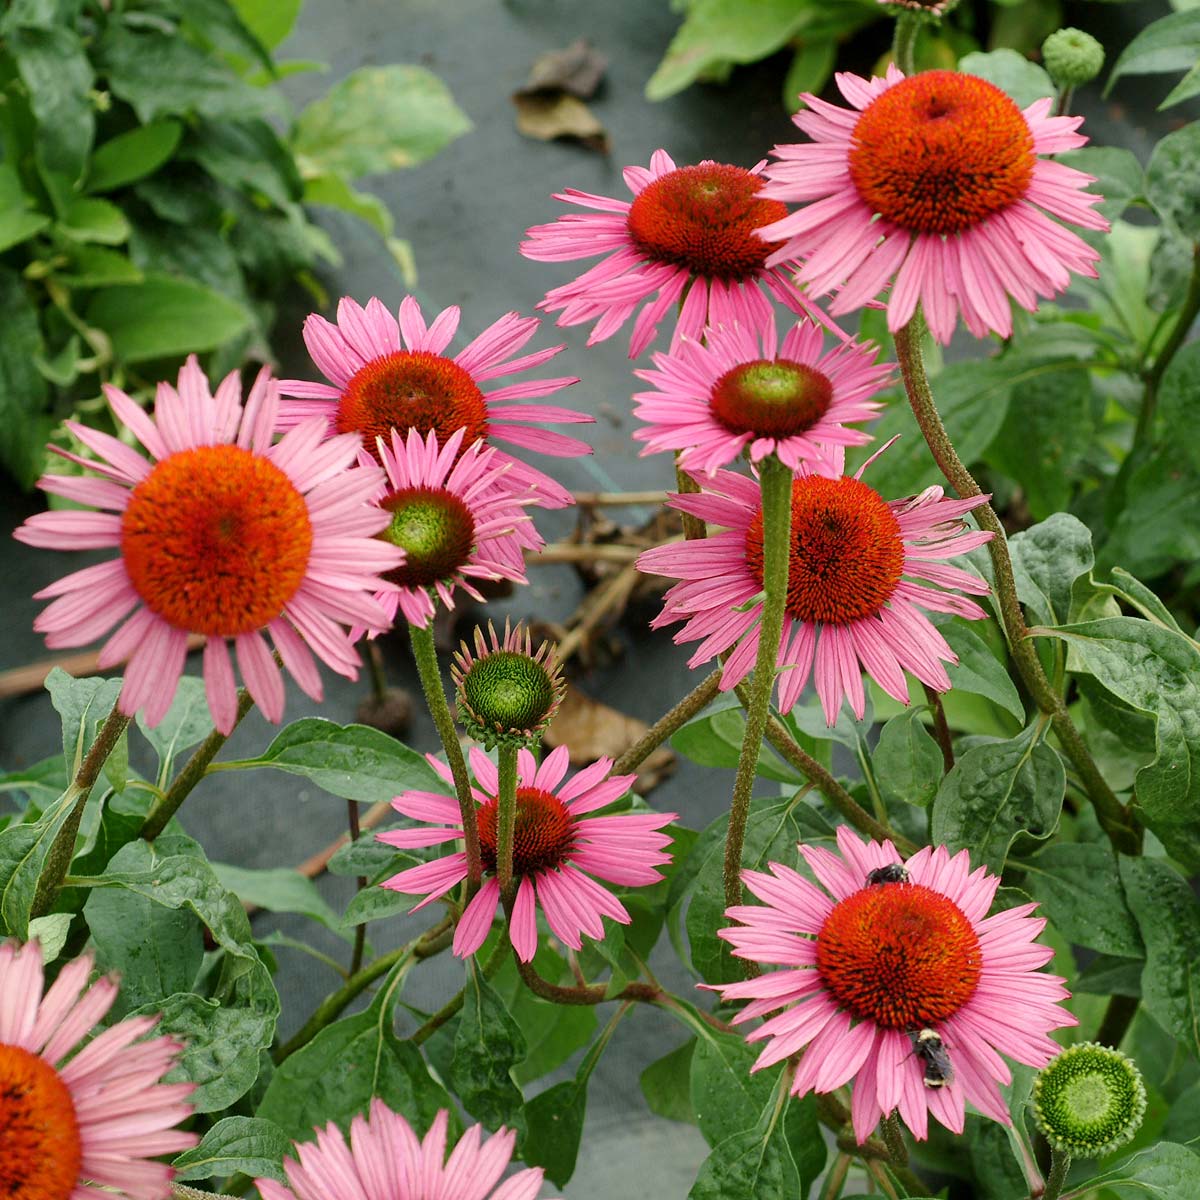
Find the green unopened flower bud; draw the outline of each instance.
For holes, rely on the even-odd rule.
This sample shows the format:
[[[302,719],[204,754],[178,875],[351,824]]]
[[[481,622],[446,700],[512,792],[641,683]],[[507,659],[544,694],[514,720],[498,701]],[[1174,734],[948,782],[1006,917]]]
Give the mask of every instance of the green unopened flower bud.
[[[1081,1043],[1063,1050],[1036,1076],[1031,1099],[1035,1121],[1051,1147],[1074,1158],[1101,1158],[1131,1140],[1141,1124],[1146,1110],[1146,1091],[1136,1063],[1119,1051],[1096,1043]]]
[[[544,642],[534,654],[529,633],[519,626],[511,630],[507,624],[501,640],[489,623],[490,646],[478,626],[475,631],[475,654],[463,642],[452,663],[451,672],[456,688],[459,720],[470,735],[490,749],[498,745],[536,746],[560,705],[566,687],[548,644]]]
[[[1064,28],[1050,35],[1042,45],[1043,64],[1054,82],[1059,88],[1075,88],[1092,81],[1102,70],[1106,58],[1102,44],[1086,32],[1073,28]]]
[[[879,5],[893,11],[893,15],[899,17],[903,12],[926,17],[930,20],[937,20],[947,15],[957,7],[959,0],[876,0]]]

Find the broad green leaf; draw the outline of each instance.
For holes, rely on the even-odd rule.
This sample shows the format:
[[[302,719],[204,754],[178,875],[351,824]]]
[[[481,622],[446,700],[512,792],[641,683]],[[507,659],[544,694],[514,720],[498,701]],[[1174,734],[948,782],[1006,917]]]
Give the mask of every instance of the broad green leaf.
[[[887,804],[908,803],[925,808],[931,803],[942,780],[944,763],[941,749],[922,723],[921,718],[926,711],[923,705],[907,709],[883,725],[872,759],[880,790]]]
[[[414,863],[415,859],[404,856],[397,849],[378,840],[377,834],[408,826],[396,824],[381,827],[363,834],[355,841],[347,842],[338,849],[330,860],[328,867],[329,873],[340,876],[364,876],[375,878],[390,867],[390,874]]]
[[[332,795],[370,803],[387,802],[403,791],[415,789],[446,793],[448,788],[420,754],[385,733],[363,725],[340,725],[320,718],[304,718],[285,727],[258,758],[221,763],[222,769],[271,768],[306,777]]]
[[[111,139],[97,148],[90,162],[86,184],[88,192],[103,192],[117,189],[150,175],[171,158],[182,136],[183,126],[174,119],[162,119],[136,128]]]
[[[739,701],[732,696],[727,700],[720,700],[673,735],[670,744],[676,751],[702,766],[734,769],[738,764],[745,727],[745,720]],[[759,752],[756,774],[763,778],[796,785],[804,781],[783,762],[765,742]]]
[[[1195,167],[1200,151],[1200,123],[1194,122],[1164,136],[1153,149],[1146,173],[1146,194],[1151,204],[1166,223],[1193,242],[1200,241],[1200,184]]]
[[[58,958],[65,946],[73,917],[72,913],[61,912],[33,919],[28,922],[27,936],[29,941],[38,940],[44,964],[50,964]]]
[[[407,913],[418,902],[414,897],[372,884],[358,891],[349,903],[344,914],[336,919],[336,927],[341,933],[358,925]],[[415,860],[409,860],[406,865],[415,865]]]
[[[210,45],[234,63],[239,70],[243,69],[243,62],[257,63],[266,72],[274,70],[270,54],[255,34],[243,21],[236,5],[230,0],[189,0],[187,6],[181,10],[185,25],[205,45]]]
[[[1105,197],[1095,210],[1110,219],[1120,217],[1131,203],[1143,196],[1145,184],[1144,169],[1136,156],[1128,148],[1090,146],[1055,156],[1057,161],[1094,176],[1097,182],[1088,189]]]
[[[783,86],[783,102],[787,111],[795,113],[800,103],[799,98],[802,93],[820,94],[832,75],[836,62],[838,43],[834,38],[806,38],[796,49]]]
[[[282,1183],[287,1182],[281,1162],[294,1154],[292,1143],[278,1126],[264,1119],[239,1116],[223,1118],[206,1132],[200,1144],[185,1152],[173,1161],[174,1179],[179,1182],[232,1176],[236,1174],[270,1178]]]
[[[63,794],[36,822],[10,825],[0,831],[0,925],[7,934],[25,940],[39,879],[45,867],[50,850],[80,797],[80,793],[72,783]]]
[[[37,154],[40,161],[49,170],[61,173],[74,183],[82,175],[94,134],[95,119],[90,94],[93,83],[93,73],[82,39],[73,28],[57,26],[50,28],[16,28],[5,38],[5,48],[12,57],[29,94],[29,103],[38,123]]]
[[[353,214],[373,226],[382,237],[389,238],[393,232],[393,221],[387,206],[373,193],[359,191],[352,187],[344,177],[335,173],[327,173],[304,180],[304,203],[334,207]]]
[[[46,410],[47,388],[34,363],[44,350],[37,311],[31,301],[23,280],[16,271],[0,266],[0,309],[5,315],[0,332],[0,464],[8,470],[22,488],[29,489],[40,473],[45,456],[44,445],[53,424]]]
[[[38,811],[42,811],[62,794],[69,782],[66,772],[63,755],[58,754],[25,768],[0,775],[0,794],[15,792],[24,793]]]
[[[62,720],[63,756],[68,776],[73,777],[78,771],[101,726],[107,718],[116,703],[122,684],[121,678],[103,679],[95,677],[74,678],[59,668],[55,668],[48,674],[44,685],[49,693],[51,702]]]
[[[1059,843],[1048,846],[1031,859],[1015,864],[1025,875],[1023,886],[1041,905],[1042,914],[1048,917],[1062,935],[1072,942],[1110,955],[1136,958],[1144,953],[1137,925],[1125,902],[1115,856],[1107,843]]]
[[[1192,342],[1181,347],[1172,359],[1163,375],[1159,388],[1160,427],[1166,431],[1168,441],[1175,441],[1176,431],[1200,417],[1200,343]],[[1179,438],[1178,443],[1191,462],[1194,469],[1200,472],[1200,449],[1191,438]]]
[[[184,676],[180,679],[172,705],[162,720],[153,728],[149,727],[140,713],[137,718],[138,727],[159,758],[159,783],[164,784],[169,780],[174,762],[179,754],[200,742],[213,731],[212,717],[208,709],[204,680],[191,676]]]
[[[1148,620],[1180,635],[1187,636],[1164,603],[1146,585],[1122,568],[1117,567],[1112,570],[1110,581],[1100,586],[1105,590],[1109,590],[1130,606],[1135,608]]]
[[[283,116],[287,110],[275,90],[254,87],[240,79],[217,59],[180,36],[151,28],[135,29],[114,21],[109,23],[93,54],[99,70],[105,74],[111,92],[131,105],[141,121],[148,124],[161,117],[198,115],[211,118],[247,119],[252,117]]]
[[[988,644],[972,627],[972,623],[958,617],[938,625],[938,629],[960,661],[946,666],[953,692],[964,692],[985,697],[1023,723],[1025,718],[1024,707],[1017,689],[1004,665],[997,659]]]
[[[467,1111],[490,1130],[504,1124],[523,1133],[526,1127],[521,1089],[513,1079],[512,1071],[527,1055],[526,1041],[518,1025],[499,996],[472,962],[468,962],[468,974],[461,1017],[455,1034],[451,1084]]]
[[[122,252],[95,245],[82,244],[74,247],[65,266],[54,271],[54,277],[57,282],[73,288],[87,288],[117,286],[143,282],[144,276],[135,264]]]
[[[1200,905],[1185,879],[1165,861],[1142,857],[1120,859],[1120,873],[1129,907],[1138,923],[1147,952],[1142,974],[1142,995],[1145,1008],[1164,1029],[1190,1049],[1193,1055],[1200,1054]]]
[[[137,362],[212,349],[247,329],[253,319],[245,308],[208,288],[186,280],[148,274],[142,284],[98,290],[87,308],[87,322],[105,331],[111,339],[116,357],[126,362]]]
[[[220,863],[212,863],[212,868],[222,886],[234,893],[244,902],[271,912],[304,915],[335,931],[339,930],[340,918],[321,895],[313,881],[292,868],[248,869]]]
[[[118,888],[93,888],[84,907],[84,916],[97,951],[98,968],[115,971],[122,977],[117,1016],[142,1005],[160,1003],[168,996],[192,990],[204,957],[204,927],[194,912],[185,907],[166,907],[135,891]],[[151,844],[136,840],[116,853],[108,868],[115,871],[152,869],[161,856]]]
[[[260,194],[282,209],[301,197],[302,185],[290,152],[272,128],[264,121],[239,121],[219,120],[200,123],[190,134],[179,155],[180,159],[197,163],[218,181],[230,187]]]
[[[355,1115],[366,1112],[375,1097],[403,1116],[420,1132],[426,1130],[440,1108],[453,1108],[444,1088],[431,1077],[420,1052],[411,1042],[399,1040],[394,1031],[394,1008],[406,966],[402,963],[390,973],[365,1011],[334,1022],[278,1066],[255,1115],[278,1125],[289,1139],[310,1140],[313,1129],[334,1120],[344,1132]]]
[[[750,1071],[762,1048],[749,1045],[740,1035],[714,1032],[698,1039],[691,1057],[690,1091],[691,1107],[699,1127],[709,1145],[715,1147],[732,1133],[753,1130],[779,1081],[780,1068],[776,1067],[754,1073]]]
[[[1052,834],[1058,821],[1065,792],[1065,772],[1060,756],[1040,741],[1040,725],[1035,723],[1012,739],[972,747],[958,757],[956,763],[943,780],[933,804],[932,842],[945,844],[953,851],[969,849],[973,866],[983,865],[999,875],[1013,841],[1022,835],[1041,841]]]
[[[301,112],[293,134],[293,149],[305,177],[336,173],[351,179],[416,165],[431,157],[474,127],[440,79],[424,68],[408,65],[358,68]]]
[[[1157,757],[1137,773],[1136,798],[1150,827],[1193,824],[1200,812],[1200,649],[1193,641],[1157,624],[1140,618],[1114,617],[1040,632],[1069,641],[1083,667],[1110,692],[1129,706],[1155,717]]]
[[[303,4],[303,0],[231,0],[232,5],[243,23],[265,48],[273,49],[282,43],[292,30]]]
[[[1091,570],[1094,564],[1090,529],[1069,513],[1057,513],[1038,524],[1013,536],[1009,542],[1019,598],[1040,621],[1055,625],[1065,623],[1069,618],[1073,590],[1076,580]]]
[[[1125,1200],[1192,1200],[1200,1193],[1200,1156],[1188,1146],[1167,1142],[1162,1142],[1120,1161],[1115,1167],[1092,1181],[1092,1186],[1099,1186]]]
[[[59,232],[75,241],[108,245],[120,245],[128,240],[130,229],[129,223],[120,209],[108,201],[97,197],[80,196],[73,200],[61,217],[56,227]]]
[[[958,64],[960,71],[987,80],[1003,90],[1023,109],[1040,99],[1056,95],[1057,89],[1044,69],[1013,49],[1002,48],[987,52],[972,52],[962,57]]]
[[[51,218],[41,213],[7,209],[0,212],[0,252],[26,241],[42,231],[51,224]]]
[[[693,1037],[651,1064],[642,1071],[640,1078],[641,1089],[650,1110],[661,1117],[694,1125],[697,1121],[690,1095],[690,1081],[692,1058],[699,1041]]]
[[[1105,90],[1107,94],[1121,76],[1136,74],[1157,74],[1178,71],[1189,71],[1195,64],[1200,51],[1200,10],[1192,9],[1163,17],[1145,27],[1123,50],[1113,67]]]

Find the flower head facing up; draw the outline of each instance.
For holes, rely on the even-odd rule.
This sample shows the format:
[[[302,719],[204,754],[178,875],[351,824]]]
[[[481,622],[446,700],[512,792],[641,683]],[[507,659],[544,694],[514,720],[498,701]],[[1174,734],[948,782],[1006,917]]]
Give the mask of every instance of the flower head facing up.
[[[531,492],[520,493],[507,484],[511,463],[501,460],[494,449],[477,442],[463,451],[464,430],[459,430],[441,447],[433,432],[423,438],[412,428],[405,439],[393,430],[390,445],[380,442],[379,449],[388,483],[377,503],[389,519],[379,538],[403,551],[403,561],[385,575],[386,584],[376,596],[387,617],[373,632],[388,628],[399,611],[407,622],[426,626],[435,612],[435,597],[452,610],[456,587],[482,602],[475,581],[504,579],[524,584],[524,548],[540,549],[542,543],[523,508],[537,501]]]
[[[1146,1090],[1138,1066],[1120,1051],[1094,1042],[1078,1043],[1062,1051],[1038,1073],[1034,1081],[1031,1103],[1036,1125],[1053,1148],[1079,1158],[1102,1158],[1129,1142],[1141,1126],[1147,1107]]]
[[[842,448],[867,442],[868,435],[846,425],[875,418],[881,405],[870,398],[890,380],[891,367],[874,363],[874,349],[848,340],[825,353],[822,328],[802,319],[778,341],[773,313],[751,330],[740,326],[706,330],[703,342],[684,339],[672,353],[653,355],[654,368],[634,372],[657,390],[637,394],[635,414],[648,424],[633,435],[647,445],[643,453],[678,451],[681,466],[711,474],[746,450],[754,462],[773,452],[794,471],[803,462],[839,463]]]
[[[906,671],[937,691],[950,689],[944,665],[958,660],[922,608],[978,620],[986,614],[977,604],[955,593],[987,594],[987,585],[977,576],[942,561],[986,543],[992,534],[970,530],[961,518],[986,499],[948,500],[939,487],[889,502],[856,477],[806,473],[794,478],[787,598],[778,660],[780,709],[790,712],[812,673],[827,722],[834,725],[845,696],[859,719],[865,711],[864,670],[892,697],[908,703]],[[734,688],[752,669],[757,652],[763,594],[763,539],[761,491],[756,480],[719,470],[698,493],[672,496],[671,506],[725,529],[700,542],[667,544],[641,554],[639,569],[681,580],[668,591],[653,628],[683,620],[675,642],[700,642],[688,664],[694,667],[733,647],[722,671],[721,690]]]
[[[463,641],[451,665],[451,675],[455,685],[459,719],[469,734],[490,749],[499,744],[531,746],[537,743],[557,712],[565,692],[565,682],[549,643],[543,642],[535,653],[528,628],[510,628],[506,621],[504,636],[500,639],[489,622],[490,646],[479,626],[475,630],[475,653]]]
[[[840,109],[806,93],[807,108],[793,118],[812,143],[777,146],[764,193],[780,200],[812,203],[763,229],[763,238],[784,243],[767,262],[804,260],[797,277],[813,293],[838,292],[830,310],[835,316],[861,307],[891,283],[887,323],[894,332],[908,323],[920,302],[931,331],[940,342],[950,341],[959,312],[973,335],[1012,334],[1011,298],[1029,311],[1066,288],[1072,272],[1094,278],[1099,254],[1058,221],[1101,231],[1109,226],[1092,208],[1102,198],[1084,190],[1094,177],[1043,157],[1084,145],[1087,139],[1075,132],[1082,118],[1050,116],[1050,97],[1022,110],[994,83],[966,74],[936,69],[907,78],[893,66],[884,79],[838,75],[838,87],[854,109]]]
[[[182,1046],[168,1037],[147,1037],[158,1021],[153,1017],[130,1017],[103,1030],[85,1044],[117,997],[117,982],[107,977],[87,986],[93,960],[87,955],[65,965],[45,995],[42,956],[38,944],[0,944],[0,1176],[0,1196],[24,1200],[97,1200],[112,1191],[136,1200],[166,1200],[170,1193],[171,1167],[154,1159],[195,1146],[198,1136],[173,1128],[192,1114],[186,1099],[193,1089],[192,1084],[162,1084],[160,1080],[174,1065]]]
[[[771,296],[797,313],[808,313],[828,323],[797,290],[786,267],[771,267],[766,260],[775,246],[758,236],[763,227],[786,218],[786,206],[765,196],[760,164],[751,170],[710,161],[679,168],[665,151],[657,150],[648,167],[629,166],[623,174],[633,201],[604,197],[569,189],[554,198],[596,212],[567,214],[555,222],[530,228],[520,252],[537,261],[560,262],[606,255],[604,259],[571,282],[550,291],[538,307],[559,314],[560,327],[595,322],[588,344],[604,341],[621,329],[640,307],[631,335],[630,358],[637,358],[656,337],[659,326],[670,310],[680,305],[671,347],[675,349],[683,336],[698,341],[707,325],[760,324],[772,319]]]
[[[1000,880],[982,867],[971,872],[967,850],[951,856],[944,846],[923,848],[905,862],[905,881],[872,883],[871,873],[901,861],[891,843],[865,842],[843,825],[837,832],[838,855],[820,846],[798,847],[820,887],[780,863],[771,863],[769,873],[743,871],[743,883],[763,904],[735,906],[726,912],[737,924],[720,932],[738,957],[784,968],[747,981],[716,986],[726,1000],[750,1001],[733,1019],[741,1024],[780,1010],[749,1033],[747,1041],[767,1043],[753,1069],[764,1068],[804,1050],[792,1086],[793,1093],[828,1092],[853,1081],[852,1117],[856,1138],[864,1142],[882,1117],[896,1109],[916,1138],[926,1138],[929,1113],[953,1132],[962,1133],[967,1101],[984,1115],[1008,1125],[1010,1116],[999,1086],[1012,1080],[999,1052],[1027,1065],[1042,1066],[1059,1050],[1048,1032],[1076,1022],[1059,1002],[1068,996],[1061,979],[1038,970],[1054,955],[1052,949],[1033,942],[1046,922],[1031,916],[1035,903],[987,915]],[[930,1076],[915,1046],[921,1032],[936,1034],[951,1066],[945,1079]]]
[[[479,1124],[468,1128],[447,1157],[448,1111],[440,1110],[423,1138],[419,1137],[406,1120],[375,1097],[368,1115],[356,1115],[351,1122],[348,1141],[333,1122],[315,1132],[315,1141],[295,1145],[295,1158],[283,1162],[289,1186],[262,1177],[255,1182],[264,1200],[535,1200],[545,1174],[541,1168],[523,1169],[500,1181],[515,1152],[516,1133],[503,1127],[486,1139]]]
[[[407,295],[395,318],[376,297],[362,307],[346,296],[339,303],[336,325],[313,313],[305,320],[303,336],[312,358],[330,384],[284,379],[279,388],[286,399],[280,404],[279,425],[283,429],[318,414],[333,432],[358,434],[364,453],[379,461],[378,440],[389,443],[393,432],[434,434],[443,447],[461,429],[463,453],[477,441],[506,443],[553,456],[575,456],[592,453],[587,443],[528,423],[588,423],[594,418],[572,409],[517,402],[547,396],[579,381],[575,376],[518,381],[484,392],[483,384],[497,377],[522,374],[549,361],[563,349],[562,345],[515,357],[534,335],[541,321],[511,312],[502,316],[452,358],[445,353],[456,332],[461,310],[447,307],[427,326],[417,300]],[[572,494],[546,474],[498,449],[496,463],[511,465],[505,486],[534,493],[534,502],[546,508],[571,505]]]
[[[381,586],[380,575],[403,562],[403,552],[374,538],[387,519],[374,502],[383,476],[377,467],[356,467],[357,438],[337,437],[323,441],[323,423],[309,420],[272,445],[278,401],[277,386],[263,370],[242,407],[240,378],[232,373],[212,392],[194,357],[180,371],[178,388],[159,384],[153,419],[119,389],[105,387],[114,414],[148,450],[149,460],[110,435],[71,422],[69,428],[99,461],[64,455],[101,477],[48,476],[39,481],[43,490],[103,511],[54,511],[32,516],[13,535],[30,545],[67,550],[113,548],[118,558],[74,572],[36,594],[54,600],[34,622],[52,648],[85,645],[124,621],[99,652],[101,670],[129,659],[119,706],[129,716],[143,709],[148,724],[158,724],[172,702],[183,668],[189,634],[205,635],[204,674],[209,706],[217,728],[228,734],[236,720],[236,684],[229,644],[231,640],[246,687],[270,721],[283,719],[284,684],[266,637],[303,691],[319,701],[323,690],[313,653],[340,674],[355,678],[359,660],[344,624],[378,625],[387,619],[370,593]]]
[[[536,910],[539,904],[553,933],[569,948],[582,949],[581,934],[598,940],[604,937],[602,916],[627,924],[631,919],[621,902],[591,876],[622,886],[649,886],[663,877],[657,868],[671,859],[665,851],[672,838],[661,829],[677,818],[673,813],[625,813],[589,816],[627,793],[636,776],[607,777],[613,761],[604,757],[563,783],[568,763],[568,748],[560,745],[539,766],[529,750],[518,750],[513,876],[518,881],[509,927],[513,947],[524,962],[532,959],[537,948]],[[499,780],[496,766],[476,747],[470,753],[482,856],[487,877],[467,907],[455,931],[453,950],[459,957],[474,953],[485,941],[502,896],[495,876]],[[392,801],[397,812],[424,823],[420,828],[390,831],[377,835],[379,840],[399,848],[425,847],[459,840],[464,836],[457,801],[435,793],[407,792]],[[468,876],[466,852],[459,851],[403,871],[383,882],[384,888],[425,897],[413,911],[438,899]],[[432,766],[448,784],[454,780],[446,764],[429,755]]]

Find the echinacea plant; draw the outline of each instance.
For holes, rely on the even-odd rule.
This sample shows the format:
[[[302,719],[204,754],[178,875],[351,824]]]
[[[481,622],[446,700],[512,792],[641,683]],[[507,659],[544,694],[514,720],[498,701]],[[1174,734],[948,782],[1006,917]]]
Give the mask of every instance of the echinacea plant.
[[[1187,339],[1200,307],[1200,123],[1171,134],[1145,173],[1113,149],[1086,148],[1071,93],[1094,77],[1104,52],[1074,29],[1048,39],[1036,98],[1013,99],[1006,68],[915,70],[913,46],[953,5],[894,0],[894,58],[875,77],[839,76],[842,104],[805,94],[796,138],[750,169],[706,160],[680,168],[663,150],[624,172],[630,200],[564,188],[557,198],[587,211],[531,227],[521,252],[539,262],[597,261],[534,305],[601,342],[629,328],[631,441],[676,487],[634,547],[604,545],[606,604],[662,584],[657,616],[631,605],[648,639],[668,625],[704,673],[682,697],[644,696],[662,715],[602,753],[590,744],[566,675],[579,638],[536,611],[524,590],[548,525],[574,498],[547,466],[591,447],[542,425],[587,423],[588,413],[539,403],[579,379],[533,375],[565,347],[531,349],[541,321],[509,311],[454,351],[460,311],[345,298],[302,330],[319,379],[209,380],[193,358],[147,410],[116,385],[105,388],[116,433],[72,425],[82,450],[40,486],[68,505],[28,517],[15,536],[39,549],[104,552],[40,590],[35,627],[55,650],[94,643],[111,681],[50,676],[66,754],[4,778],[33,797],[0,836],[0,1200],[148,1200],[250,1192],[266,1200],[535,1200],[569,1184],[584,1136],[587,1085],[622,1020],[636,1011],[664,1053],[640,1075],[653,1112],[697,1124],[711,1151],[697,1167],[691,1200],[952,1196],[1200,1195],[1200,1159],[1187,1144],[1198,1095],[1195,974],[1200,908],[1187,876],[1200,868],[1200,661],[1194,595],[1195,451],[1188,439],[1200,359]],[[269,766],[348,803],[349,836],[310,862],[359,881],[340,917],[297,872],[213,864],[186,827],[209,774],[244,779]],[[410,649],[439,748],[423,756],[380,730],[300,716],[258,752],[232,757],[227,739],[252,708],[281,725],[288,675],[314,704],[323,698],[318,662],[353,678],[365,653],[376,683],[394,626]],[[334,973],[326,999],[280,1031],[274,956],[301,949]],[[476,627],[448,664],[438,653],[450,612],[500,584],[526,619]],[[347,937],[349,965],[291,935],[267,938],[250,926],[258,908],[303,912]],[[668,740],[698,765],[666,809],[639,771]],[[451,987],[403,990],[425,961],[445,952]],[[1161,216],[1161,232],[1119,220],[1134,195]],[[624,1196],[649,1195],[635,1159],[617,1160]],[[1146,282],[1184,244],[1184,281]],[[970,359],[929,373],[950,341]],[[579,538],[556,549],[573,562],[597,548]]]

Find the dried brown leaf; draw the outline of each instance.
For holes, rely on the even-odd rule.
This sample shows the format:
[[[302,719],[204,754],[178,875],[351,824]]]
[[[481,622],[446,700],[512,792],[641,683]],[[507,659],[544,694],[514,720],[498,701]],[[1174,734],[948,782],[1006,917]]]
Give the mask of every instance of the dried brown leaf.
[[[582,37],[566,47],[543,54],[533,64],[526,82],[517,94],[547,91],[565,92],[582,99],[587,99],[594,95],[606,72],[608,59]]]
[[[587,148],[608,154],[609,142],[607,131],[587,106],[579,99],[565,92],[539,93],[517,93],[512,97],[517,109],[516,123],[519,132],[526,136],[545,141],[566,138],[576,140]]]

